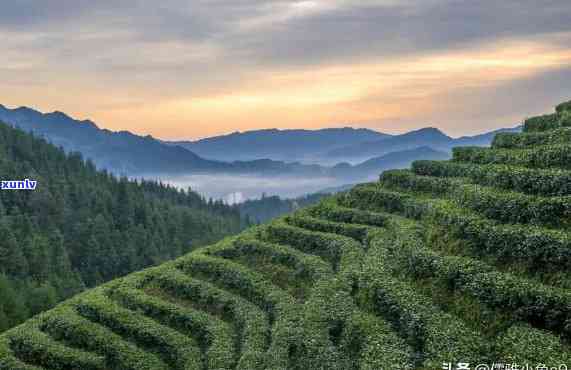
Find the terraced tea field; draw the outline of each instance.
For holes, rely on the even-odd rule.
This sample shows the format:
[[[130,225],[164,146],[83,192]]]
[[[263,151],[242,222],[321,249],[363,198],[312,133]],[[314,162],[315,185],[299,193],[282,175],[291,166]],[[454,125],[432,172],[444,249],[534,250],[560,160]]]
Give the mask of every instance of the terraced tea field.
[[[410,170],[386,171],[377,183],[364,184],[314,206],[206,248],[200,249],[175,261],[122,278],[78,296],[0,337],[0,369],[365,369],[441,369],[444,363],[512,363],[554,366],[571,363],[571,235],[571,102],[557,106],[557,113],[527,120],[523,134],[498,134],[492,148],[457,148],[451,162],[418,161]]]

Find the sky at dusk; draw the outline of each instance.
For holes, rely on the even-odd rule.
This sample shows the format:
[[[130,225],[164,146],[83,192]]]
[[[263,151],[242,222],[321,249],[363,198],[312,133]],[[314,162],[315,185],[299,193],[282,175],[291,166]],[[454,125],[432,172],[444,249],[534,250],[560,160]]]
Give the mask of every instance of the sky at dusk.
[[[100,127],[151,135],[164,139],[193,139],[236,131],[266,128],[366,127],[394,134],[426,126],[436,126],[455,137],[518,124],[524,117],[551,111],[554,104],[571,99],[571,0],[364,0],[264,1],[242,0],[164,0],[156,2],[137,0],[14,0],[3,3],[0,12],[0,41],[2,48],[0,103],[9,107],[28,106],[44,111],[61,110],[77,118],[94,120]]]

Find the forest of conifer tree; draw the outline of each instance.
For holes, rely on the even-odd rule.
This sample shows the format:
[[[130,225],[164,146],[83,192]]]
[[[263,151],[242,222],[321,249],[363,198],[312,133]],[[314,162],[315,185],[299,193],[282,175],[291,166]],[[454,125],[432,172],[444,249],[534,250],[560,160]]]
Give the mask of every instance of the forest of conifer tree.
[[[192,190],[182,191],[160,183],[119,178],[105,171],[98,171],[90,161],[85,161],[80,154],[65,152],[42,139],[0,123],[0,180],[32,179],[39,182],[35,191],[0,191],[0,332],[13,326],[88,287],[92,287],[127,273],[177,257],[201,245],[207,244],[239,231],[243,227],[238,210],[218,202],[206,200]]]

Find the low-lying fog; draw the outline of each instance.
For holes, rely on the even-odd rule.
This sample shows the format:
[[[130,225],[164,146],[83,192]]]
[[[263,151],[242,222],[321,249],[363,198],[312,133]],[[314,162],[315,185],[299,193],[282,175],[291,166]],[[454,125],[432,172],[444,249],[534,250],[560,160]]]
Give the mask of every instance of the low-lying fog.
[[[267,195],[278,195],[283,198],[289,198],[298,197],[310,193],[314,193],[329,188],[344,185],[344,183],[338,179],[327,177],[312,178],[290,177],[265,177],[250,175],[189,175],[154,177],[155,179],[183,189],[190,187],[195,191],[209,198],[222,199],[231,204],[242,202],[248,199],[259,199],[264,193]]]

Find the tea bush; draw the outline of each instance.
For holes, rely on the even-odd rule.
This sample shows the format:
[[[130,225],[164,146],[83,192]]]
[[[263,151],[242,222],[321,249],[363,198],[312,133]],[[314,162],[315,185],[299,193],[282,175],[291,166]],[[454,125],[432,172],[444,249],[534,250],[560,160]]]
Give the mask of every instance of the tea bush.
[[[539,146],[528,149],[495,149],[476,147],[457,147],[453,149],[453,161],[464,162],[468,162],[476,164],[499,164],[512,165],[533,168],[556,168],[569,169],[571,165],[571,145],[567,144]]]

